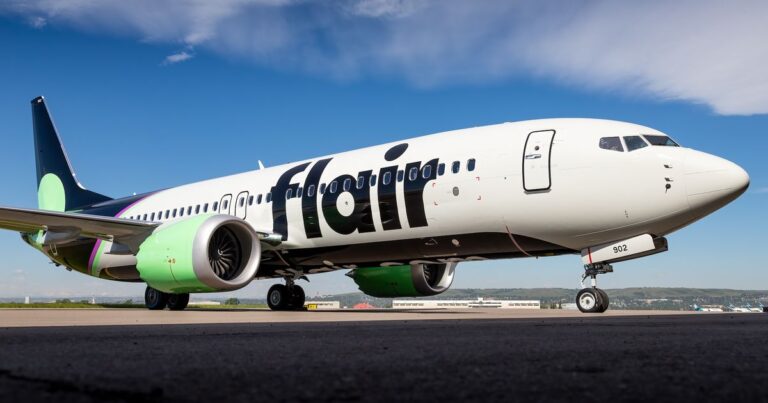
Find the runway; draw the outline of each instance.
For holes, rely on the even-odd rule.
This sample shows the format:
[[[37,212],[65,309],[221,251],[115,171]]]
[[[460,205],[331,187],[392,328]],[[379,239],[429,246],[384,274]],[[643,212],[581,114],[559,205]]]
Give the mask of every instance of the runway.
[[[323,322],[431,320],[444,320],[546,318],[583,318],[585,315],[576,310],[551,310],[477,309],[393,310],[389,309],[373,310],[330,310],[287,312],[276,312],[265,309],[188,309],[184,311],[150,311],[146,309],[96,309],[0,309],[0,327],[76,326],[123,325],[219,324],[230,323],[290,323]],[[670,311],[620,311],[610,310],[601,315],[608,316],[636,316],[680,314],[696,314],[692,312]]]
[[[394,312],[368,312],[345,316],[347,312],[158,312],[115,310],[68,311],[62,315],[90,317],[65,326],[7,327],[0,329],[0,401],[42,400],[73,401],[400,401],[468,401],[573,401],[646,400],[768,401],[768,384],[764,381],[768,354],[768,314],[715,314],[655,315],[644,312],[609,311],[607,315],[588,315],[559,311],[522,314],[496,311]],[[105,326],[93,324],[104,314],[122,318]],[[61,311],[16,310],[35,318]],[[145,314],[162,314],[163,324],[152,324]],[[209,315],[241,323],[201,323],[214,320]],[[8,311],[1,311],[0,324],[7,325]],[[192,320],[199,323],[170,324]],[[139,325],[124,324],[135,320]]]

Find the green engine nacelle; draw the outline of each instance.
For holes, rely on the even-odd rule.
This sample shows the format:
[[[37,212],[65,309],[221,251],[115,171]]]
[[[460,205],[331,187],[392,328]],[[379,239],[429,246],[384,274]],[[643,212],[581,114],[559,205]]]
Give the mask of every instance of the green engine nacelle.
[[[348,274],[355,282],[363,293],[375,297],[385,297],[383,298],[429,296],[442,293],[450,287],[454,278],[456,263],[444,263],[440,264],[424,263],[407,265],[374,267],[355,269]]]
[[[136,265],[142,279],[151,287],[167,293],[178,293],[228,291],[244,287],[255,277],[261,257],[261,247],[257,234],[247,222],[234,216],[224,215],[202,215],[159,226],[140,246]]]

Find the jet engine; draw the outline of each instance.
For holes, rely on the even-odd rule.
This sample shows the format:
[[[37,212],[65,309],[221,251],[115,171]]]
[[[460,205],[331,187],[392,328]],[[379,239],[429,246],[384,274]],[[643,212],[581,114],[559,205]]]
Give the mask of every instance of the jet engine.
[[[254,279],[260,263],[261,247],[256,231],[245,221],[237,217],[226,215],[203,215],[189,218],[160,226],[141,244],[137,256],[137,267],[141,278],[151,287],[167,293],[179,293],[225,291],[235,290],[244,287]]]
[[[387,266],[355,269],[347,274],[353,279],[363,293],[375,297],[413,297],[437,295],[447,290],[451,285],[454,278],[456,263],[418,263],[409,265]]]

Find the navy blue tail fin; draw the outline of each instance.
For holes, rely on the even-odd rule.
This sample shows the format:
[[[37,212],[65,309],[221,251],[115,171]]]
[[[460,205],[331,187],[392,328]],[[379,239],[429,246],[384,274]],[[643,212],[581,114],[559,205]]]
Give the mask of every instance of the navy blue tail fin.
[[[43,97],[37,97],[31,101],[32,109],[38,191],[38,208],[57,211],[70,211],[112,199],[108,197],[85,189],[77,180],[47,108]]]

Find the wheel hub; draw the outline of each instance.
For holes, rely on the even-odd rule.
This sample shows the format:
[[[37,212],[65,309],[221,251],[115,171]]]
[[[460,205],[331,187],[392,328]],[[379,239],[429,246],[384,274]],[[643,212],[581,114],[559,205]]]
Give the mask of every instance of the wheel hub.
[[[586,293],[581,296],[579,303],[586,309],[592,309],[596,304],[596,300],[594,296],[590,294]]]
[[[279,291],[275,290],[269,295],[270,301],[273,305],[279,305],[281,301],[281,294]]]

